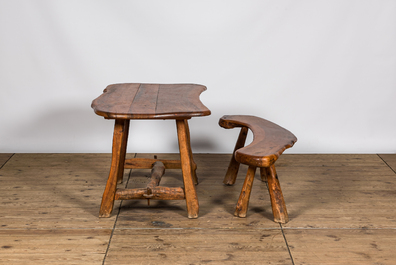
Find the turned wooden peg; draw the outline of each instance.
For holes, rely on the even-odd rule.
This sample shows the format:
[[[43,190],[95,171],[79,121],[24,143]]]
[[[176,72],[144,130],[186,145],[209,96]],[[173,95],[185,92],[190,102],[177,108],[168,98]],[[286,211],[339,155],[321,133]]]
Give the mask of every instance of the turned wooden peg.
[[[112,158],[110,171],[106,186],[104,191],[100,208],[99,217],[110,217],[111,213],[112,213],[115,197],[117,186],[117,182],[121,182],[124,170],[125,155],[126,151],[127,137],[129,125],[129,120],[124,120],[116,119],[115,122],[113,135]]]
[[[102,95],[95,99],[91,105],[95,113],[108,119],[115,119],[116,121],[112,154],[112,164],[109,176],[103,196],[99,216],[104,217],[109,217],[114,205],[114,200],[135,199],[148,199],[179,200],[186,200],[188,216],[190,218],[197,218],[199,208],[197,196],[194,184],[198,183],[195,171],[197,166],[193,160],[190,139],[190,134],[187,121],[194,117],[211,115],[210,110],[205,107],[199,99],[199,95],[206,90],[205,86],[194,84],[175,84],[121,83],[107,86]],[[145,120],[176,120],[180,155],[180,160],[161,160],[167,169],[182,169],[184,188],[169,188],[158,186],[156,179],[147,188],[137,189],[117,189],[117,183],[122,182],[123,169],[149,169],[157,159],[139,158],[125,159],[125,154],[127,139],[127,128],[130,119]]]

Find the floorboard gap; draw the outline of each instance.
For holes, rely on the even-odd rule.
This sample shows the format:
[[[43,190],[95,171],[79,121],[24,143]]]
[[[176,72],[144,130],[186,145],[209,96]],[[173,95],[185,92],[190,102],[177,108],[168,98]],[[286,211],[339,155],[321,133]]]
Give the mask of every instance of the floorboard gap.
[[[396,175],[396,171],[382,158],[378,153],[377,156],[391,169]]]
[[[293,257],[288,244],[285,234],[283,230],[282,224],[279,224],[281,229],[282,234],[287,248],[291,261],[292,261],[292,265],[295,265]]]
[[[7,162],[11,160],[10,159],[16,154],[14,152],[0,167],[1,170],[5,164],[6,165]]]
[[[112,231],[110,236],[109,241],[104,257],[102,264],[103,265],[105,265],[105,263],[110,247],[112,239],[117,223],[121,210],[123,201],[120,202],[120,203],[116,217]],[[129,170],[129,172],[127,180],[124,188],[127,188],[131,175],[132,170]],[[136,153],[134,157],[135,159],[136,155]]]

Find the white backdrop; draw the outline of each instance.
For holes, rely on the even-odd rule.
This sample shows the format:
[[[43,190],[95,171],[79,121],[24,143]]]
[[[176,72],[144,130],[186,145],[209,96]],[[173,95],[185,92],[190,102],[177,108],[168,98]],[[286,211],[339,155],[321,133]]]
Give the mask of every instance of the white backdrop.
[[[194,152],[231,152],[238,133],[237,130],[225,130],[218,126],[218,118],[225,114],[249,114],[264,117],[292,131],[300,139],[288,153],[396,153],[396,0],[295,0],[271,1],[265,0],[223,1],[147,0],[143,1],[55,0],[42,1],[0,0],[0,152],[111,152],[113,121],[96,116],[90,107],[91,102],[108,84],[124,82],[195,83],[206,85],[209,89],[201,95],[201,100],[212,112],[211,116],[191,119],[190,126]],[[177,141],[174,121],[139,121],[131,123],[129,152],[177,152]]]

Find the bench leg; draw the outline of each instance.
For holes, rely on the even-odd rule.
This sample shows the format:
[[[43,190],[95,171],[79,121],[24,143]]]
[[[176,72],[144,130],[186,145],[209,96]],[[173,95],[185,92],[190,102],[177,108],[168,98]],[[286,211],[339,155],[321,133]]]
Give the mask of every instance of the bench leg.
[[[267,177],[269,193],[270,194],[272,210],[273,211],[274,221],[280,223],[287,223],[289,220],[287,211],[280,185],[274,165],[269,166],[271,167],[265,168]]]
[[[254,178],[255,176],[256,167],[252,166],[249,166],[245,180],[239,197],[234,215],[240,217],[246,217],[249,201],[250,196]]]
[[[261,179],[263,182],[267,182],[268,176],[267,177],[267,172],[265,168],[260,168],[260,173]]]
[[[123,176],[125,159],[129,126],[129,120],[120,120],[116,119],[115,122],[113,137],[112,155],[112,159],[110,171],[106,186],[103,194],[100,208],[99,217],[110,217],[113,209],[117,185],[117,181],[118,182],[122,181]]]
[[[189,144],[189,132],[187,120],[176,120],[177,129],[179,146],[181,162],[183,178],[186,203],[187,206],[188,218],[198,218],[199,207],[198,200],[193,178],[193,168],[192,164],[191,148]]]
[[[238,138],[235,146],[229,166],[224,179],[223,183],[227,185],[232,185],[235,183],[239,169],[240,163],[236,161],[235,156],[236,149],[237,150],[243,147],[244,147],[248,131],[248,127],[242,127]]]

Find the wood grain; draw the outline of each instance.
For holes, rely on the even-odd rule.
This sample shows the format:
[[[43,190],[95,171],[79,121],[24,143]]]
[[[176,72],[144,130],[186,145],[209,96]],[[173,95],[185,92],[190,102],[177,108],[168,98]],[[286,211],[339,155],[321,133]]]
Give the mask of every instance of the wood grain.
[[[107,178],[112,154],[15,154],[0,170],[0,264],[132,264],[131,259],[137,264],[268,264],[393,264],[396,259],[394,249],[396,237],[396,215],[393,209],[396,204],[396,173],[376,154],[284,154],[277,160],[277,168],[291,219],[289,223],[280,225],[273,222],[270,202],[266,182],[256,181],[252,189],[247,218],[234,217],[235,204],[243,183],[243,177],[237,178],[234,186],[223,185],[222,181],[232,154],[194,154],[200,182],[196,189],[200,202],[200,217],[196,219],[186,219],[186,203],[182,201],[155,201],[149,206],[143,201],[117,201],[115,207],[120,207],[120,213],[109,218],[98,218],[97,214],[103,189],[103,183]],[[150,180],[150,169],[134,169],[125,171],[123,187],[128,181],[128,188],[145,187]],[[177,169],[168,169],[160,184],[172,187],[182,186],[182,173]],[[137,154],[138,158],[151,158],[155,155],[164,160],[176,160],[180,154]],[[248,167],[242,164],[238,173],[245,177]],[[106,251],[111,237],[111,243],[106,257]],[[260,173],[254,176],[260,181]],[[135,154],[127,154],[128,159]]]
[[[243,115],[226,115],[219,119],[220,126],[228,129],[238,127],[248,127],[254,133],[254,139],[249,145],[239,149],[235,153],[235,159],[241,163],[258,167],[270,167],[286,149],[292,147],[297,140],[297,138],[289,131],[272,122],[255,116]]]
[[[356,228],[379,228],[384,229],[394,227],[394,221],[395,215],[389,209],[396,205],[395,189],[396,185],[395,174],[377,155],[365,154],[327,154],[325,155],[283,155],[279,158],[277,170],[282,184],[283,193],[287,204],[290,220],[284,227],[315,228]],[[297,177],[298,183],[294,182]]]
[[[94,100],[91,105],[97,115],[110,119],[187,119],[193,117],[210,115],[210,110],[205,107],[199,99],[199,95],[206,90],[205,86],[193,84],[148,84],[127,83],[123,84],[116,84],[110,85],[105,89],[103,94]]]
[[[184,230],[176,229],[146,229],[136,230],[122,229],[116,230],[112,242],[106,261],[109,264],[122,264],[133,259],[134,264],[244,264],[272,264],[293,265],[280,230],[265,230],[259,231],[252,229],[235,230],[233,229],[212,229],[208,230],[194,229]]]
[[[272,221],[272,216],[270,200],[266,184],[260,181],[253,186],[252,190],[250,208],[248,211],[248,218],[238,218],[233,215],[240,190],[241,190],[244,178],[237,179],[234,186],[225,186],[222,182],[222,177],[226,172],[228,162],[232,155],[204,154],[195,154],[194,159],[197,164],[197,174],[200,180],[200,184],[195,186],[199,203],[199,218],[190,221],[186,217],[186,203],[183,201],[151,201],[149,207],[145,201],[125,201],[123,202],[117,225],[120,228],[140,227],[149,229],[159,227],[155,225],[157,221],[162,222],[166,226],[173,228],[243,228],[241,229],[252,227],[267,229],[275,229],[280,228],[278,224]],[[145,188],[149,180],[149,169],[133,169],[128,184],[128,188]],[[179,187],[183,185],[182,171],[175,169],[167,169],[165,174],[161,181],[161,185],[172,187]],[[167,159],[171,160],[177,158],[179,154],[156,154],[160,160]],[[142,158],[148,158],[153,156],[153,154],[138,154],[137,157]],[[240,174],[246,175],[247,168],[242,164]]]
[[[268,189],[270,194],[273,213],[275,222],[282,223],[287,223],[289,220],[285,202],[276,172],[274,163],[285,150],[293,146],[297,139],[291,132],[267,120],[258,117],[245,115],[224,115],[219,121],[220,126],[228,129],[238,127],[242,127],[226,174],[223,183],[227,185],[233,185],[237,176],[239,168],[239,162],[249,166],[248,172],[236,207],[235,215],[241,217],[246,217],[247,209],[256,167],[260,168],[261,181],[268,182]],[[248,129],[253,132],[253,140],[248,146],[244,146]]]
[[[393,248],[396,244],[396,230],[392,229],[377,230],[359,229],[325,229],[315,230],[311,229],[291,230],[286,229],[284,232],[288,242],[290,250],[294,260],[295,264],[304,264],[311,265],[322,264],[327,265],[342,264],[365,265],[381,264],[388,265],[394,265],[396,258],[396,253]]]
[[[199,98],[200,94],[206,90],[206,86],[191,84],[142,84],[130,83],[109,85],[100,96],[93,101],[91,106],[97,114],[109,119],[115,119],[115,125],[114,129],[111,167],[105,190],[103,194],[101,206],[99,213],[99,217],[111,217],[115,199],[131,199],[147,197],[150,204],[150,196],[157,199],[170,198],[178,199],[185,198],[189,218],[197,218],[199,206],[194,185],[199,183],[196,174],[196,165],[193,159],[190,140],[190,134],[187,120],[193,117],[210,115],[211,113],[202,103]],[[180,157],[180,162],[172,161],[164,161],[167,168],[181,168],[183,173],[184,195],[181,193],[181,189],[165,189],[157,190],[156,194],[152,194],[152,188],[148,186],[146,194],[139,190],[117,190],[117,183],[123,183],[123,171],[125,167],[130,169],[137,168],[151,167],[150,163],[154,164],[153,160],[125,160],[130,119],[176,119]],[[167,190],[171,193],[168,196],[162,192]]]
[[[107,177],[111,158],[111,154],[15,154],[12,158],[0,171],[0,228],[7,229],[23,228],[28,229],[65,229],[78,227],[95,229],[110,228],[114,225],[114,218],[104,219],[98,219],[97,214],[103,189],[103,184]],[[120,206],[117,202],[116,207]]]
[[[102,264],[103,258],[106,252],[108,241],[111,234],[111,229],[105,229],[101,230],[95,229],[72,229],[58,230],[54,229],[36,230],[21,230],[0,230],[0,264],[14,264],[18,265],[27,264],[32,264],[36,265],[47,264]]]
[[[155,187],[148,190],[148,188],[134,189],[117,189],[115,197],[116,200],[127,200],[136,199],[169,200],[185,200],[185,193],[183,188],[179,187],[172,188],[170,187],[164,187],[158,186],[160,187]]]

